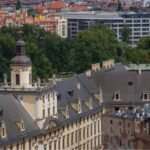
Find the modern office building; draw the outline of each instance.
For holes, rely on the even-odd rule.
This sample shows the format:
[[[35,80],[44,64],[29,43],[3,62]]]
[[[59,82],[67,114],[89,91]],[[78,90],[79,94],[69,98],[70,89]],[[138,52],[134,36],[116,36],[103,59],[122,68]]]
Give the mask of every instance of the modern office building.
[[[126,24],[131,30],[130,40],[130,44],[134,44],[133,45],[137,43],[141,37],[148,36],[150,35],[150,13],[138,12],[139,13],[133,12],[97,12],[89,11],[87,12],[66,12],[62,14],[61,15],[68,20],[68,37],[72,37],[76,36],[79,31],[88,29],[90,28],[92,24],[102,24],[107,25],[115,31],[117,39],[120,40],[121,40],[122,34],[122,30]]]

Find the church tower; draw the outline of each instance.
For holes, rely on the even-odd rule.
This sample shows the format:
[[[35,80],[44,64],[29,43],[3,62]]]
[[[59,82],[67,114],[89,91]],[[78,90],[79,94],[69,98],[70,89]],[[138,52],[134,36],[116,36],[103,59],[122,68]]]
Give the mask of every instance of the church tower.
[[[11,85],[12,87],[21,88],[28,88],[32,86],[32,63],[29,57],[26,56],[26,46],[25,42],[21,39],[17,41],[16,46],[16,55],[13,59],[12,57],[11,64]]]

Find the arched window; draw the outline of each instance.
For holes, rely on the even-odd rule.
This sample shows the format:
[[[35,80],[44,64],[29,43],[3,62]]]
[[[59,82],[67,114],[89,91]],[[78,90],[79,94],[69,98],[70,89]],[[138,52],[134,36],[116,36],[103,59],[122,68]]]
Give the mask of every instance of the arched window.
[[[20,75],[18,74],[16,74],[16,85],[20,85]]]
[[[32,84],[32,74],[30,72],[29,77],[29,84]]]

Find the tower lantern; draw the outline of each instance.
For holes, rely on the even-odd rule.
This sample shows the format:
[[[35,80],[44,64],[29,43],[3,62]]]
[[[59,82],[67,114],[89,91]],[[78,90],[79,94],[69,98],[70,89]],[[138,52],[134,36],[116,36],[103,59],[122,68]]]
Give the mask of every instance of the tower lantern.
[[[29,57],[26,56],[26,46],[25,42],[21,39],[17,41],[16,46],[16,55],[13,59],[12,57],[11,64],[11,86],[16,87],[31,87],[32,85],[32,63]]]

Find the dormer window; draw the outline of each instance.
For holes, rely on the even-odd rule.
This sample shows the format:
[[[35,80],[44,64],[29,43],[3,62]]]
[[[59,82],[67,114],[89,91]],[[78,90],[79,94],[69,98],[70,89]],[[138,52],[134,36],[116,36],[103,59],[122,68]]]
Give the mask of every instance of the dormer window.
[[[21,118],[21,120],[16,122],[16,124],[18,127],[20,131],[25,131],[25,127],[24,122]]]
[[[61,100],[61,94],[58,94],[57,96],[57,100]]]
[[[69,94],[72,98],[73,96],[73,90],[69,91],[66,92]]]
[[[148,93],[143,93],[142,96],[142,100],[149,100],[149,97]]]
[[[120,100],[120,92],[118,91],[117,90],[114,94],[114,100]]]
[[[7,135],[6,130],[6,126],[4,122],[1,122],[0,125],[0,138],[5,138]]]

